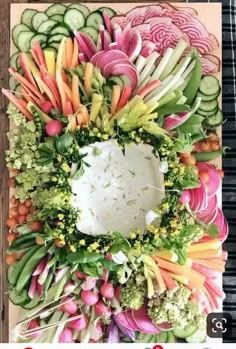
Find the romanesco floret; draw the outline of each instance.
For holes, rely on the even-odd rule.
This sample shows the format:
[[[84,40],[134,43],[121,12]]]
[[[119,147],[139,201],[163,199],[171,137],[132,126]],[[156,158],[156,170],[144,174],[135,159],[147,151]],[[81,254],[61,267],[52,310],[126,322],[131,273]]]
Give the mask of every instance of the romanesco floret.
[[[54,187],[50,187],[52,188],[40,188],[31,194],[31,199],[32,197],[35,206],[39,208],[52,208],[56,209],[61,208],[65,209],[70,207],[71,195],[70,193],[61,191],[61,190]]]
[[[133,275],[129,279],[126,284],[122,287],[121,292],[121,305],[126,308],[131,309],[138,309],[144,304],[145,298],[147,291],[145,279],[143,276],[143,278],[138,275],[137,276]]]

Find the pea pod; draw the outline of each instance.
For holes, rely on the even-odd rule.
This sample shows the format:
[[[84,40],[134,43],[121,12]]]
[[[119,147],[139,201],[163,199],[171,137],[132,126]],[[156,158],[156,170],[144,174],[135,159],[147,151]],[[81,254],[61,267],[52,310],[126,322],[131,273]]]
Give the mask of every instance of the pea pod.
[[[195,157],[198,163],[199,162],[207,162],[213,160],[214,160],[220,156],[222,156],[227,148],[228,147],[223,147],[219,149],[219,150],[207,152],[196,152],[192,153]]]
[[[193,114],[183,125],[187,124],[190,125],[194,125],[199,123],[203,123],[202,122],[205,118],[202,116],[197,114]]]
[[[17,281],[16,288],[17,292],[20,292],[26,285],[30,279],[34,270],[35,269],[37,265],[41,260],[47,253],[50,246],[42,246],[29,258],[23,268]]]
[[[203,132],[202,124],[200,122],[199,124],[189,125],[190,124],[185,124],[181,125],[178,129],[183,132],[185,133],[194,134],[200,134],[198,133]]]
[[[159,117],[169,115],[174,113],[177,114],[181,112],[184,112],[189,110],[189,106],[184,104],[183,105],[171,104],[172,105],[168,105],[161,107],[163,108],[157,109],[158,115]]]
[[[19,236],[16,240],[12,242],[9,248],[9,250],[13,250],[16,249],[20,250],[20,249],[24,248],[25,244],[27,245],[27,243],[32,242],[33,245],[35,241],[35,237],[39,234],[35,233],[28,233],[30,234],[25,234],[21,236]]]
[[[200,60],[198,56],[196,58],[196,63],[191,75],[191,78],[185,90],[184,89],[184,94],[187,98],[187,104],[191,105],[196,95],[200,84],[202,73],[202,68]]]

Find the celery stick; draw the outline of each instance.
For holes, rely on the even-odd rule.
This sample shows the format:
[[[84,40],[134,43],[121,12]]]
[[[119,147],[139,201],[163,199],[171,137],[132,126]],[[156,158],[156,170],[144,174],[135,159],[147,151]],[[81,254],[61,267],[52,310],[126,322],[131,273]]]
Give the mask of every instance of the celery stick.
[[[176,94],[173,92],[165,96],[161,99],[159,100],[159,104],[157,110],[158,113],[158,108],[159,108],[171,102],[176,98]],[[149,106],[150,106],[154,103],[152,101],[148,101],[146,104]]]
[[[150,81],[153,81],[160,78],[161,75],[167,66],[167,65],[169,62],[174,51],[174,49],[172,48],[168,48],[166,51],[166,52],[160,61],[152,76]]]
[[[161,85],[159,86],[146,96],[144,100],[145,102],[150,100],[152,97],[156,96],[156,94],[170,82],[174,76],[173,75],[169,75],[166,79],[162,81]]]
[[[181,86],[184,82],[184,81],[183,77],[180,77],[180,78],[169,91],[169,93],[173,92]]]
[[[145,67],[141,73],[139,79],[139,87],[145,78],[148,76],[150,77],[153,72],[155,69],[155,63],[159,55],[157,52],[153,52],[149,57],[146,62],[146,66]]]
[[[188,84],[191,78],[192,74],[190,73],[180,86],[177,88],[181,91],[184,91]]]
[[[146,63],[146,58],[140,55],[137,60],[135,64],[137,70],[139,74],[140,74],[144,67]]]
[[[196,60],[193,60],[185,71],[182,76],[184,80],[185,79],[186,79],[188,75],[192,72],[196,64]]]
[[[183,94],[176,103],[177,104],[181,105],[184,104],[186,104],[184,103],[188,100],[187,99]]]
[[[182,39],[180,39],[176,47],[175,48],[170,60],[167,67],[166,68],[163,72],[161,76],[161,79],[163,79],[170,74],[175,67],[188,45],[187,42]]]

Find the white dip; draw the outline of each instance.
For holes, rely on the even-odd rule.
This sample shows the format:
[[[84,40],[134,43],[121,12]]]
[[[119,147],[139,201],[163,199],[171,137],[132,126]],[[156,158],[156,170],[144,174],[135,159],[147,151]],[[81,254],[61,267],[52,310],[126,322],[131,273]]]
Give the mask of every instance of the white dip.
[[[91,166],[89,167],[84,166],[85,172],[78,180],[72,180],[73,206],[81,210],[80,218],[77,224],[78,230],[85,234],[94,235],[103,235],[109,232],[118,231],[127,237],[130,231],[135,228],[143,229],[145,226],[145,215],[151,209],[155,208],[160,201],[164,198],[164,183],[163,174],[159,171],[160,160],[153,155],[151,146],[141,144],[137,145],[133,143],[125,146],[125,157],[115,140],[109,140],[109,141],[92,144],[81,149],[81,154],[89,153],[83,160]]]

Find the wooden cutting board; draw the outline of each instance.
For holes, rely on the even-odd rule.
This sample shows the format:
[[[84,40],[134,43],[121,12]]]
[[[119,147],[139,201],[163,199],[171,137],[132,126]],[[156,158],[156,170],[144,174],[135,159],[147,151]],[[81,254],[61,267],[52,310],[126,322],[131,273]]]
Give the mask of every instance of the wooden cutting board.
[[[222,14],[221,3],[176,3],[176,2],[172,5],[182,7],[190,7],[194,9],[198,12],[198,17],[205,26],[210,33],[214,34],[217,39],[219,43],[219,48],[211,53],[217,56],[222,60]],[[51,4],[47,3],[27,4],[19,3],[21,4],[11,4],[11,23],[10,27],[11,31],[15,25],[20,23],[21,15],[23,11],[27,8],[37,9],[39,11],[43,11],[48,8]],[[86,5],[89,9],[94,10],[102,6],[109,6],[115,9],[119,13],[125,13],[137,6],[144,5],[150,5],[150,3],[143,3],[114,3],[110,4],[106,3],[86,3]],[[20,308],[15,306],[10,303],[9,306],[9,342],[11,342],[11,331],[12,329],[20,318]],[[220,157],[214,164],[221,168],[222,161]],[[16,50],[11,40],[11,56]],[[220,71],[217,76],[222,83],[222,74]],[[219,193],[219,200],[221,203],[221,193]],[[218,280],[220,284],[223,280]],[[219,130],[220,135],[222,130]]]

